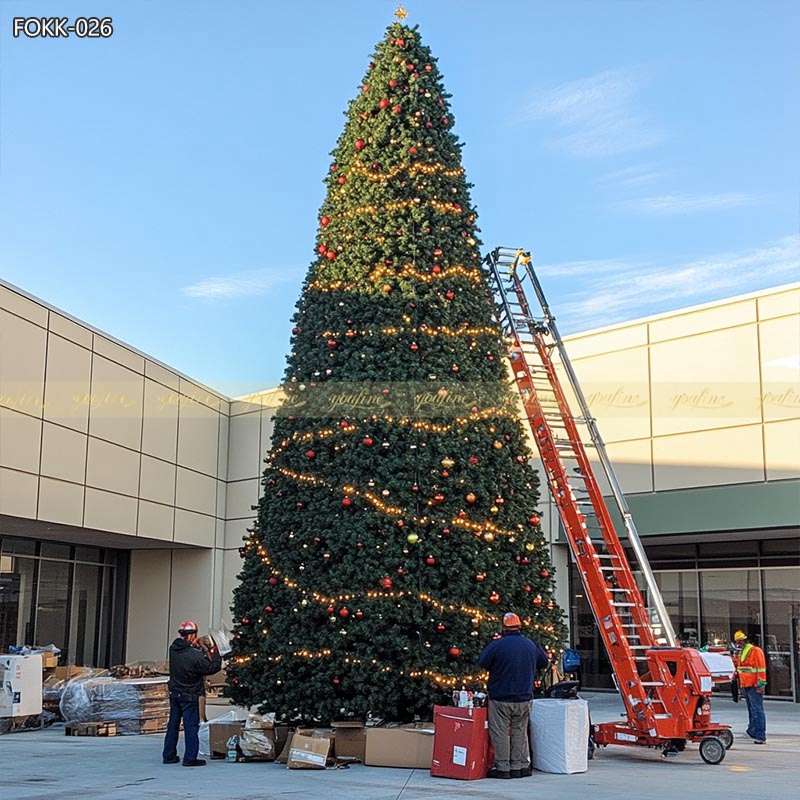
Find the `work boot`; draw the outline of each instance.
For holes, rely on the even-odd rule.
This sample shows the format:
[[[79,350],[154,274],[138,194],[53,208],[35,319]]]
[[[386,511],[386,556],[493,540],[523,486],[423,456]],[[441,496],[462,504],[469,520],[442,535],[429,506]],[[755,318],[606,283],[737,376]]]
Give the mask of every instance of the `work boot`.
[[[527,777],[531,777],[533,772],[533,770],[531,766],[527,766],[529,767],[523,768],[520,771],[520,777],[524,778]]]
[[[500,771],[496,769],[492,769],[487,773],[487,778],[510,779],[512,776],[510,771]]]
[[[203,759],[194,759],[194,760],[182,763],[184,767],[200,767],[206,765],[206,761]]]
[[[176,755],[170,758],[166,758],[162,760],[163,765],[164,764],[175,764],[180,762],[180,757]]]

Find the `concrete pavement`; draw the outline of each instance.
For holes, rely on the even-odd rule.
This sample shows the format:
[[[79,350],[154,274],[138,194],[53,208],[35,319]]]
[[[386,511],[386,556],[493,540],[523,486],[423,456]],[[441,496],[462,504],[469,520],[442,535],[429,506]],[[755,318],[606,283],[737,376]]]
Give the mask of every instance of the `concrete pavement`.
[[[767,701],[768,745],[756,746],[743,734],[747,709],[726,699],[714,698],[714,715],[732,726],[737,739],[720,766],[704,765],[694,745],[675,759],[664,760],[655,750],[613,747],[598,750],[586,773],[571,775],[536,773],[530,778],[507,781],[487,780],[464,782],[430,777],[427,771],[355,766],[345,769],[318,771],[294,771],[273,763],[234,764],[211,760],[206,767],[194,769],[161,765],[161,735],[103,738],[65,737],[63,726],[0,737],[0,797],[18,800],[105,800],[171,800],[197,798],[204,800],[270,800],[324,796],[328,800],[434,800],[438,798],[478,798],[489,800],[538,797],[559,798],[589,797],[593,800],[642,800],[691,797],[703,800],[730,800],[744,796],[768,800],[789,797],[797,783],[797,763],[800,756],[800,706],[776,701]],[[623,710],[617,695],[587,692],[593,722],[612,720]],[[210,708],[214,716],[229,710],[219,703]]]

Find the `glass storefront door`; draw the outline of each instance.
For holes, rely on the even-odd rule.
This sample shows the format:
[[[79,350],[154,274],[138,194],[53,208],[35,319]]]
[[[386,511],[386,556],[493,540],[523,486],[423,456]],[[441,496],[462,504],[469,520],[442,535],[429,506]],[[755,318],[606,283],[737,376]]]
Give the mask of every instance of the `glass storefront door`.
[[[746,632],[754,643],[760,644],[761,618],[759,570],[732,569],[716,571],[704,570],[699,572],[702,625],[700,644],[714,646],[728,645],[735,631],[742,630]]]
[[[764,571],[764,611],[765,625],[764,648],[767,665],[768,694],[783,697],[794,697],[794,685],[796,678],[792,673],[792,669],[797,669],[796,660],[792,658],[792,647],[797,645],[793,642],[791,619],[800,617],[800,568],[777,568]]]
[[[22,539],[2,538],[0,542],[0,652],[5,652],[12,645],[46,646],[52,643],[61,650],[60,663],[106,667],[119,662],[123,652],[127,552]]]

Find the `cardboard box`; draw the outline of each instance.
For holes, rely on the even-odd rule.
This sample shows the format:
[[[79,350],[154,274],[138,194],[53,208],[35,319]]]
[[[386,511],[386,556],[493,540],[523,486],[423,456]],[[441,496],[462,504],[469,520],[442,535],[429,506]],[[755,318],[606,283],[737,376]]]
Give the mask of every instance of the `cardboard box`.
[[[227,757],[227,742],[230,737],[234,735],[241,737],[246,719],[228,723],[209,723],[209,743],[210,757],[213,759],[223,759]]]
[[[83,674],[86,669],[86,667],[70,665],[68,666],[57,666],[54,671],[54,676],[60,680],[68,681],[77,676]]]
[[[366,729],[363,722],[350,721],[332,722],[335,733],[335,752],[337,758],[354,759],[363,762],[366,756]]]
[[[42,668],[45,670],[55,669],[58,664],[58,657],[55,653],[49,652],[41,653],[42,659]]]
[[[292,745],[293,737],[296,732],[294,728],[289,728],[288,734],[285,742],[283,748],[279,750],[279,754],[275,761],[278,763],[286,764],[288,761],[288,756]]]
[[[271,742],[272,747],[269,753],[264,752],[254,757],[243,756],[245,761],[252,761],[256,760],[260,761],[269,762],[276,761],[286,746],[289,729],[288,725],[274,725],[272,722],[264,725],[258,730],[259,734],[267,739]],[[243,751],[247,749],[248,741],[247,728],[245,728],[241,740],[241,747]]]
[[[488,769],[489,748],[490,750],[487,707],[469,708],[434,706],[434,723],[435,731],[431,775],[464,780],[485,779]]]
[[[324,769],[328,760],[331,747],[332,740],[323,736],[305,735],[297,732],[293,737],[288,757],[287,768],[292,769]]]
[[[434,733],[433,723],[427,722],[408,725],[392,728],[367,728],[365,763],[372,766],[382,766],[430,770],[432,764]]]

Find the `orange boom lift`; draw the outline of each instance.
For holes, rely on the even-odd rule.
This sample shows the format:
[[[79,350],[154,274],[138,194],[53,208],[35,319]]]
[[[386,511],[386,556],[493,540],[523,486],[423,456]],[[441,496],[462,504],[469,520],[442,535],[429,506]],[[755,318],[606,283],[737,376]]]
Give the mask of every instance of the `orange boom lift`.
[[[712,721],[710,703],[714,678],[729,679],[713,673],[698,650],[679,645],[627,504],[549,308],[527,251],[498,247],[484,261],[497,317],[507,341],[513,374],[542,461],[548,483],[606,649],[626,711],[627,721],[594,724],[595,743],[660,748],[665,756],[681,753],[688,742],[699,742],[700,755],[706,763],[719,764],[734,741],[729,727]],[[592,449],[604,472],[653,608],[647,608],[589,459],[586,448]],[[565,387],[569,388],[577,413],[570,408]],[[535,313],[526,294],[539,306]]]

